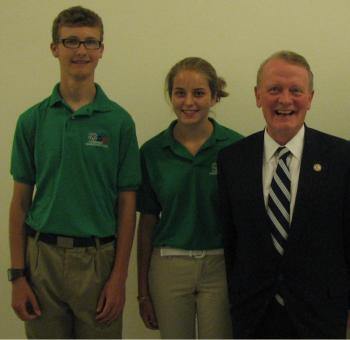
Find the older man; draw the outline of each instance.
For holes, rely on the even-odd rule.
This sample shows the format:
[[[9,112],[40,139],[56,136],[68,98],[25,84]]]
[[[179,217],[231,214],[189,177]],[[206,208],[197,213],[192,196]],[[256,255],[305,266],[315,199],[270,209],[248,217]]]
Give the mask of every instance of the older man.
[[[258,132],[223,150],[219,156],[219,188],[223,212],[226,240],[225,251],[233,327],[235,338],[345,338],[349,292],[350,254],[350,144],[344,140],[306,127],[304,121],[313,99],[313,76],[309,64],[302,56],[290,51],[283,51],[274,54],[262,63],[258,72],[255,93],[257,106],[262,109],[266,124],[264,131]]]

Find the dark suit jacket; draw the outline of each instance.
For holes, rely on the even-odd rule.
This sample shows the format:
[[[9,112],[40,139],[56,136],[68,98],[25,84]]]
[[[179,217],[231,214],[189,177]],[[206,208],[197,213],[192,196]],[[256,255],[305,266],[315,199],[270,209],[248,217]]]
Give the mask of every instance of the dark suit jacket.
[[[345,338],[350,281],[350,143],[343,140],[306,127],[303,154],[293,217],[286,248],[283,257],[279,256],[272,243],[270,232],[271,226],[264,204],[262,183],[263,141],[263,132],[256,133],[226,148],[219,154],[218,165],[219,190],[223,216],[225,244],[225,252],[233,328],[235,338],[249,338],[263,316],[268,305],[278,289],[284,298],[289,317],[301,338]],[[321,172],[314,169],[314,164],[321,164]]]

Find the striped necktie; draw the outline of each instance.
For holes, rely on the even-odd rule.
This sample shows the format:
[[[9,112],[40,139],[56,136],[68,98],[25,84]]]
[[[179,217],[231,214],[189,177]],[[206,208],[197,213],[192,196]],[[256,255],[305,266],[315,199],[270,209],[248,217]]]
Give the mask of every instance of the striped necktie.
[[[281,256],[283,255],[288,236],[290,224],[290,209],[291,193],[290,195],[291,178],[289,168],[287,162],[287,157],[292,153],[285,147],[281,147],[275,152],[278,156],[278,164],[277,166],[271,182],[270,192],[268,198],[267,213],[272,223],[271,235],[273,243],[276,249]]]

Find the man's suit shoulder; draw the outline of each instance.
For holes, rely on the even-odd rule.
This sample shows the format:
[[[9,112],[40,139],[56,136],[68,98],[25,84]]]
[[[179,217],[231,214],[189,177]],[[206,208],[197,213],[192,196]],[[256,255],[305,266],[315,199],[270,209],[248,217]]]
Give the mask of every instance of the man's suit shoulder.
[[[304,148],[308,149],[310,153],[325,154],[333,154],[340,158],[342,162],[350,163],[350,142],[339,137],[331,135],[321,131],[306,127],[305,134],[305,141]],[[264,131],[259,131],[236,142],[222,149],[219,154],[218,161],[224,163],[239,162],[246,161],[251,158],[249,155],[261,155],[263,152]]]
[[[264,132],[263,131],[259,131],[240,140],[222,149],[219,155],[224,158],[226,156],[232,156],[248,152],[250,153],[255,151],[254,149],[262,146]]]
[[[332,135],[328,134],[324,132],[306,127],[306,141],[317,141],[319,146],[323,145],[323,146],[343,148],[346,150],[350,150],[350,142],[342,138]],[[259,131],[240,140],[222,149],[221,154],[230,155],[237,153],[245,152],[249,152],[253,147],[262,146],[264,131]]]
[[[327,133],[311,128],[307,127],[306,130],[306,134],[311,136],[314,137],[319,138],[322,140],[323,140],[328,143],[346,143],[348,142],[344,139]]]
[[[342,138],[319,131],[311,128],[306,128],[305,143],[307,145],[313,143],[315,148],[322,148],[328,151],[334,150],[336,153],[343,154],[345,158],[350,159],[350,142]]]

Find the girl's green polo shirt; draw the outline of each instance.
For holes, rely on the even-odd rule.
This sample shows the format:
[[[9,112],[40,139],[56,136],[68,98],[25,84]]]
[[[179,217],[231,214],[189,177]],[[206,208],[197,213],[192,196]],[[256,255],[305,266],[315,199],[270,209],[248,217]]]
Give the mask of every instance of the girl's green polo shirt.
[[[138,194],[138,210],[142,213],[153,214],[161,217],[154,229],[153,238],[153,246],[158,247],[168,246],[183,249],[197,250],[223,248],[222,227],[219,221],[219,212],[217,186],[217,165],[216,161],[218,152],[224,147],[242,138],[242,136],[236,132],[220,125],[211,119],[214,129],[212,134],[195,156],[191,155],[186,148],[176,141],[173,136],[173,131],[176,121],[172,122],[167,130],[162,132],[144,144],[141,149],[142,184]]]
[[[119,191],[134,191],[138,189],[140,178],[139,156],[134,124],[129,114],[117,104],[108,99],[100,87],[96,85],[96,96],[94,101],[74,112],[69,108],[60,95],[58,84],[54,89],[51,96],[22,114],[18,120],[13,145],[11,171],[15,181],[35,185],[36,189],[34,200],[26,220],[27,224],[38,231],[73,236],[92,236],[103,237],[115,234],[117,229],[116,204]]]

